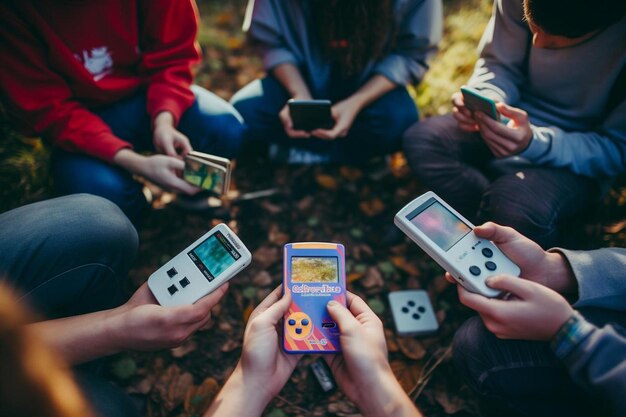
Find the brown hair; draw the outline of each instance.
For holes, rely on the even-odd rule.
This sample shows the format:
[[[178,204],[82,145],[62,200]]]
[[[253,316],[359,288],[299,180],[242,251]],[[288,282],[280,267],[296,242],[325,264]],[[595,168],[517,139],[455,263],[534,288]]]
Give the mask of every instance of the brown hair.
[[[84,417],[93,415],[63,362],[46,347],[25,325],[27,316],[10,290],[4,285],[0,285],[0,417]]]
[[[318,37],[324,51],[334,64],[338,65],[342,75],[346,77],[355,75],[362,71],[369,60],[375,60],[381,57],[385,45],[389,39],[394,37],[393,0],[313,0],[312,5]]]

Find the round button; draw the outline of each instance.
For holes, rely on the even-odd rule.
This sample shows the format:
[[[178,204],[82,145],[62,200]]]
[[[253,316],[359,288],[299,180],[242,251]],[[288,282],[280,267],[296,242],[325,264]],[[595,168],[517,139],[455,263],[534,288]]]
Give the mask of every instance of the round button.
[[[485,267],[490,271],[494,271],[496,268],[497,267],[495,263],[491,261],[487,261],[485,264]]]
[[[482,251],[482,253],[485,257],[490,258],[493,256],[493,251],[489,248],[483,248]]]
[[[401,311],[404,313],[408,313],[409,312],[409,308],[407,307],[402,307]]]
[[[302,328],[296,328],[295,330],[296,334],[300,335],[301,333],[302,335]]]
[[[481,271],[479,267],[475,266],[471,266],[469,269],[470,273],[475,276],[477,276],[481,274]]]
[[[292,319],[289,319],[288,322],[288,324],[292,326],[296,324],[296,320]]]
[[[417,320],[418,319],[420,319],[420,315],[416,313],[415,312],[412,316],[413,318]]]
[[[302,319],[301,322],[303,326],[307,326],[309,324],[309,320],[307,319]]]
[[[418,312],[423,314],[423,312],[424,314],[426,310],[423,306],[419,306],[421,307],[418,307]]]
[[[414,307],[415,306],[415,302],[411,300],[407,303],[410,307]]]

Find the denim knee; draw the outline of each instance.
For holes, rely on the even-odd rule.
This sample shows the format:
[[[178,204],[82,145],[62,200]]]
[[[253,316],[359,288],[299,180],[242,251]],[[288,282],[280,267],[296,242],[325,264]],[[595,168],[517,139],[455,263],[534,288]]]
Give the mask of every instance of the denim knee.
[[[484,325],[480,317],[476,316],[467,320],[456,332],[453,341],[453,360],[456,368],[469,386],[477,392],[481,393],[483,390],[481,385],[484,381],[480,378],[491,366],[488,353],[490,349],[489,341],[495,338]]]
[[[527,187],[514,175],[508,175],[498,179],[492,183],[483,196],[478,215],[479,221],[490,221],[513,228],[519,232],[541,244],[547,243],[547,240],[551,240],[551,235],[556,234],[558,210],[543,198],[539,190]]]

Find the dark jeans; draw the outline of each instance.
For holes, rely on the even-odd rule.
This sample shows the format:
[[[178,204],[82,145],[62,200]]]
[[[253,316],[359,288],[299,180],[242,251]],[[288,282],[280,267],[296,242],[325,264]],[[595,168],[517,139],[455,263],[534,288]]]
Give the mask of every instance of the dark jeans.
[[[554,355],[546,342],[498,339],[484,325],[480,317],[473,317],[464,323],[455,334],[453,345],[453,357],[456,368],[473,390],[492,405],[497,405],[523,416],[542,417],[569,416],[610,416],[600,401],[574,383],[561,361]],[[612,322],[625,325],[623,314],[605,310],[588,308],[579,310],[587,320],[599,326]],[[509,412],[500,415],[513,415]]]
[[[247,125],[246,140],[255,142],[274,143],[287,147],[295,147],[305,149],[329,156],[330,162],[361,163],[374,156],[389,154],[400,149],[402,135],[406,129],[418,120],[418,113],[414,102],[404,87],[395,89],[384,95],[361,111],[346,137],[331,141],[314,138],[308,139],[292,139],[287,136],[278,115],[290,97],[284,87],[272,76],[253,81],[235,94],[231,100],[232,104],[242,115]],[[321,92],[311,92],[316,99],[327,99],[336,102],[355,92],[358,88],[350,89],[337,87]]]
[[[128,171],[101,160],[83,154],[66,152],[58,149],[53,153],[52,168],[56,190],[60,194],[87,193],[102,196],[117,204],[135,225],[139,222],[142,212],[148,207],[140,185]],[[229,158],[236,157],[243,142],[244,127],[242,118],[230,104],[208,91],[198,86],[191,86],[196,98],[192,106],[183,114],[177,128],[188,137],[195,150]],[[153,152],[151,121],[146,111],[146,100],[144,91],[105,108],[93,110],[111,129],[115,135],[133,144],[135,150]]]
[[[560,241],[559,226],[590,207],[600,196],[600,183],[596,180],[575,174],[565,169],[537,166],[521,160],[496,160],[478,133],[470,133],[460,130],[452,115],[429,118],[416,124],[405,133],[403,143],[405,152],[410,165],[425,186],[434,191],[470,220],[479,223],[491,221],[514,228],[545,248],[558,245]]]
[[[126,301],[125,278],[137,252],[138,240],[137,234],[131,223],[116,205],[100,197],[84,194],[76,194],[24,206],[0,215],[0,278],[7,282],[21,294],[22,301],[40,316],[49,319],[78,315],[114,307]],[[82,366],[76,373],[79,385],[96,410],[104,417],[117,417],[136,416],[137,412],[128,398],[120,389],[90,370],[96,366]]]

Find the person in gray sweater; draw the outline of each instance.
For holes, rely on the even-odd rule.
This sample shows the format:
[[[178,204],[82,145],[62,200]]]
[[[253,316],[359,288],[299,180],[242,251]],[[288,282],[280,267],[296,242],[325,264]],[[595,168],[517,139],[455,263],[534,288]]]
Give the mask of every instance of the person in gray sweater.
[[[622,0],[495,0],[492,15],[479,46],[480,57],[467,84],[497,102],[497,111],[508,120],[506,124],[497,122],[479,111],[474,113],[465,107],[461,93],[453,94],[454,113],[418,122],[405,133],[403,144],[410,165],[422,182],[440,195],[463,214],[476,222],[490,220],[513,227],[547,248],[562,243],[558,227],[586,209],[598,199],[612,178],[626,169],[626,3]]]
[[[489,299],[458,286],[459,299],[466,306],[478,312],[480,316],[467,320],[456,333],[453,345],[454,363],[471,387],[490,402],[507,408],[507,416],[512,411],[520,415],[537,417],[552,416],[626,415],[626,254],[625,248],[609,248],[590,251],[573,251],[556,248],[546,252],[539,245],[510,228],[488,223],[475,228],[476,235],[495,242],[510,259],[520,266],[521,278],[502,275],[488,278],[488,286],[510,293],[506,299]],[[449,282],[455,281],[446,273]]]
[[[293,162],[361,162],[371,157],[400,150],[403,132],[418,120],[417,109],[406,88],[408,84],[418,84],[428,69],[428,61],[434,54],[442,33],[442,0],[249,0],[244,27],[250,41],[257,46],[267,73],[266,77],[252,82],[234,95],[231,102],[244,118],[247,128],[246,141],[271,144],[271,149],[280,149],[275,159]],[[333,128],[309,131],[295,130],[287,102],[291,99],[329,99],[332,103]],[[308,155],[307,160],[300,158],[299,154]]]

